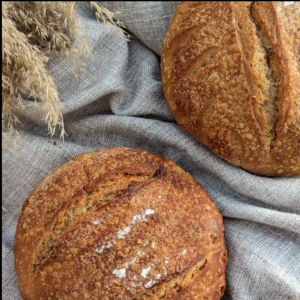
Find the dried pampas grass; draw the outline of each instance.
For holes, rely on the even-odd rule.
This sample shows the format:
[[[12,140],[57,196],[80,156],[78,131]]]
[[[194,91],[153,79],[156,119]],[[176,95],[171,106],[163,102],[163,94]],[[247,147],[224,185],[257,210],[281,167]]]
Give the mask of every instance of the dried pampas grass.
[[[6,144],[12,135],[17,135],[16,125],[20,123],[18,112],[25,109],[23,98],[33,101],[46,112],[45,119],[50,134],[54,135],[56,127],[59,127],[61,138],[65,133],[58,92],[53,79],[47,68],[48,58],[55,52],[59,52],[69,58],[70,64],[75,76],[84,63],[83,57],[90,52],[86,38],[82,35],[80,23],[76,11],[76,2],[66,2],[60,1],[56,2],[40,1],[15,1],[13,2],[2,2],[2,145]],[[114,14],[95,2],[80,2],[81,5],[89,5],[94,11],[97,19],[116,26],[125,39],[129,39],[122,23],[114,18]],[[72,47],[75,39],[79,42],[79,47]]]

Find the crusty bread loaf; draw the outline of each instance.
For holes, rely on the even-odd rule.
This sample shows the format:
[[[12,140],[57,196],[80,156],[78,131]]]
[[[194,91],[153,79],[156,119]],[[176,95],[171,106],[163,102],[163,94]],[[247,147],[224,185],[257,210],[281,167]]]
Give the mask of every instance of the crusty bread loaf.
[[[300,176],[300,2],[222,2],[208,1],[191,2],[187,1],[180,4],[174,15],[165,39],[162,54],[162,77],[164,92],[171,110],[182,128],[190,133],[198,140],[212,149],[214,153],[231,163],[254,173],[270,176]]]
[[[125,148],[111,148],[83,154],[61,167],[38,185],[24,204],[19,219],[14,243],[15,263],[21,294],[25,300],[53,299],[119,299],[123,300],[160,299],[220,299],[224,292],[227,254],[224,242],[222,218],[215,205],[201,186],[171,160],[135,149]]]

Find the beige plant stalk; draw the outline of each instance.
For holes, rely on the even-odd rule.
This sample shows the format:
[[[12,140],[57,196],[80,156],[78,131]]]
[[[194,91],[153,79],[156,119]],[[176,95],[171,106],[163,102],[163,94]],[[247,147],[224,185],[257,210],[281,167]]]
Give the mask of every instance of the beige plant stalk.
[[[46,112],[45,117],[45,122],[48,126],[49,131],[52,136],[58,126],[62,138],[65,133],[58,92],[53,79],[47,68],[47,61],[54,51],[69,58],[71,68],[76,76],[78,68],[76,62],[81,61],[81,68],[83,63],[83,58],[90,53],[86,38],[81,32],[81,27],[76,11],[76,2],[55,1],[3,1],[2,6],[2,145],[6,145],[11,135],[17,134],[16,127],[19,122],[18,111],[25,109],[24,99],[30,99]],[[123,24],[114,18],[114,14],[95,2],[80,2],[80,5],[89,5],[99,20],[116,25],[122,35],[128,41],[128,36],[124,30]],[[79,47],[74,47],[72,42],[76,39],[79,43]]]

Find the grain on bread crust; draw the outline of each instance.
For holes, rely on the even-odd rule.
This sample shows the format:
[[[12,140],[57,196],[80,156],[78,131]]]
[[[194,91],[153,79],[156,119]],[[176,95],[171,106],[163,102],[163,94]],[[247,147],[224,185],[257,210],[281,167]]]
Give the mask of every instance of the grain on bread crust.
[[[24,204],[19,218],[14,244],[15,264],[21,295],[25,300],[48,299],[120,299],[124,300],[159,299],[220,299],[224,292],[227,254],[224,242],[222,218],[215,205],[204,190],[194,179],[171,160],[136,149],[124,148],[109,148],[103,150],[82,154],[61,167],[39,184]]]
[[[190,133],[198,140],[212,149],[214,153],[233,164],[254,173],[270,176],[300,176],[300,2],[227,2],[207,1],[192,2],[188,1],[181,3],[175,13],[165,38],[162,54],[162,77],[164,92],[170,108],[182,128]]]

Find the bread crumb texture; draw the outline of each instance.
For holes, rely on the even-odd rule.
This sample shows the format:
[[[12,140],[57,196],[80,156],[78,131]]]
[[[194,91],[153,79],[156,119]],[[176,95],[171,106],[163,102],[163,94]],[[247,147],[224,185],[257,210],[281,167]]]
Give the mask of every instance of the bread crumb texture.
[[[215,154],[235,165],[257,174],[269,176],[300,176],[300,2],[216,2],[191,2],[187,1],[181,3],[175,13],[165,38],[162,54],[162,77],[164,92],[170,108],[182,128],[193,135],[198,140],[212,149]]]
[[[128,299],[132,300],[151,299],[220,299],[225,290],[225,271],[227,256],[224,239],[222,218],[214,203],[200,185],[187,173],[175,164],[172,160],[135,149],[125,148],[110,148],[80,155],[73,160],[65,164],[39,184],[24,204],[19,219],[14,242],[15,264],[21,294],[25,300],[50,299]]]

